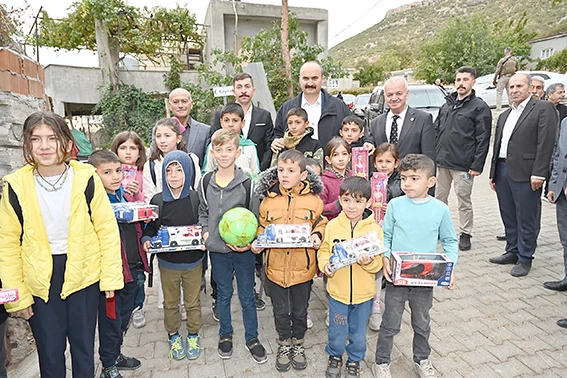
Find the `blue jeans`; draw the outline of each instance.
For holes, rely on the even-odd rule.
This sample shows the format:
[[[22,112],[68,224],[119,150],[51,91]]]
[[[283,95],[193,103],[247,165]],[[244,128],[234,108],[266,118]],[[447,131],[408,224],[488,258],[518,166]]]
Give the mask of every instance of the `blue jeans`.
[[[242,314],[245,331],[245,338],[246,342],[258,337],[258,324],[254,293],[255,267],[255,255],[250,251],[246,252],[232,252],[226,253],[210,252],[211,265],[212,265],[213,278],[217,286],[217,306],[220,325],[219,336],[233,335],[233,329],[231,321],[231,310],[230,306],[233,293],[233,272],[236,278],[238,290],[238,294],[242,309]]]
[[[329,316],[328,343],[325,350],[330,356],[341,357],[346,348],[348,360],[358,362],[364,359],[366,348],[366,331],[373,304],[373,298],[360,304],[348,305],[338,301],[331,297],[329,298]]]
[[[141,309],[142,308],[145,301],[145,286],[146,276],[144,270],[139,270],[141,271],[137,271],[137,273],[133,278],[134,280],[137,284],[137,290],[136,295],[134,301],[134,309],[138,307]]]

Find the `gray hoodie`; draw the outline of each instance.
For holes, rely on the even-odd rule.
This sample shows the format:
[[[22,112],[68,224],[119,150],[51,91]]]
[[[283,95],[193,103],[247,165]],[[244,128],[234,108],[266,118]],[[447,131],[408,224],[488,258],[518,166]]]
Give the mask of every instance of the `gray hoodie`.
[[[250,191],[251,197],[249,201],[246,200],[246,187],[243,185],[245,181],[251,179],[239,167],[235,167],[235,177],[226,187],[222,188],[216,183],[215,176],[216,170],[210,180],[207,188],[206,199],[203,195],[203,179],[200,180],[198,191],[200,203],[199,208],[199,224],[201,225],[203,234],[209,231],[209,236],[204,246],[211,252],[228,253],[232,251],[227,246],[220,236],[219,231],[219,223],[224,213],[233,208],[238,207],[246,207],[246,203],[249,202],[249,208],[254,214],[258,214],[259,201],[257,197],[253,195],[254,191],[252,186]]]

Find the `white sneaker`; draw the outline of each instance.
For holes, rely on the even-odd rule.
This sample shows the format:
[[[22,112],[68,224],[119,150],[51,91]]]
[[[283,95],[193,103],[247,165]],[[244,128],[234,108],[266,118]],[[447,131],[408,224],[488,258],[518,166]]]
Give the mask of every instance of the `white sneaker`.
[[[390,364],[379,364],[373,363],[372,366],[372,372],[375,378],[392,378],[390,371]]]
[[[313,327],[313,322],[311,318],[309,312],[307,315],[307,328],[310,329]]]
[[[415,371],[419,374],[420,378],[435,378],[436,376],[435,371],[432,364],[430,360],[423,360],[419,362],[421,363],[420,364],[414,363]]]
[[[146,324],[146,319],[144,313],[141,308],[138,307],[132,311],[132,325],[136,328],[141,328],[145,326]]]
[[[187,315],[185,307],[183,304],[179,304],[180,315],[181,321],[186,321],[187,319]]]
[[[372,312],[369,321],[369,328],[374,331],[379,331],[381,322],[382,320],[381,313],[379,312]]]
[[[328,328],[329,326],[329,310],[327,309],[325,313],[326,317],[325,315],[325,323]]]

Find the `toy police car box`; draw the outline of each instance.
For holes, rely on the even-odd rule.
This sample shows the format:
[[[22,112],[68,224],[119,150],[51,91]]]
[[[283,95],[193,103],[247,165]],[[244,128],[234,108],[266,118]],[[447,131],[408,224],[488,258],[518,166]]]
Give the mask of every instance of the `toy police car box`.
[[[19,300],[19,293],[18,289],[0,289],[0,305],[6,303],[15,302]]]
[[[394,285],[403,286],[449,286],[454,263],[449,258],[446,254],[434,253],[400,252],[392,252],[392,281]]]
[[[120,222],[127,222],[129,223],[133,222],[149,220],[153,220],[158,218],[158,211],[159,207],[156,205],[149,205],[142,202],[124,202],[122,203],[116,203],[112,204],[112,205],[116,219]]]
[[[151,238],[149,252],[152,253],[158,253],[204,249],[204,244],[202,238],[202,230],[201,226],[195,225],[189,226],[161,226],[158,231],[156,236]]]
[[[387,250],[384,247],[383,243],[376,232],[370,232],[370,233],[348,240],[335,244],[333,248],[333,253],[330,259],[331,272],[356,263],[358,257],[365,254],[369,256],[375,256],[383,253]]]
[[[271,224],[266,227],[263,233],[258,236],[254,246],[264,248],[312,248],[313,244],[310,239],[311,233],[311,228],[309,223],[302,224]]]

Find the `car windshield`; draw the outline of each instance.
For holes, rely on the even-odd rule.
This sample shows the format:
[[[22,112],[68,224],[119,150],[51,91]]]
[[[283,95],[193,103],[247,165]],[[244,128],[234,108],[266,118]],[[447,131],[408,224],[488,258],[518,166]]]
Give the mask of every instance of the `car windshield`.
[[[435,107],[439,108],[445,103],[445,99],[443,94],[441,90],[436,88],[418,89],[411,89],[411,86],[408,99],[408,105],[414,108],[422,108]]]
[[[368,104],[370,96],[370,94],[363,94],[365,95],[361,95],[357,96],[356,101],[356,105],[364,105]]]
[[[346,103],[350,103],[355,102],[356,97],[354,95],[350,94],[343,94],[343,101]]]

